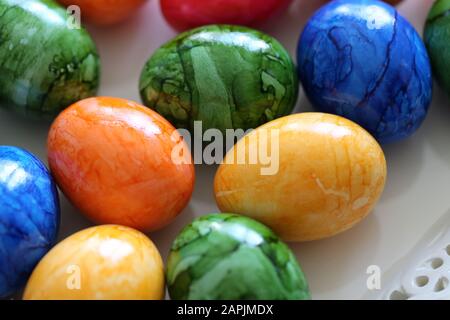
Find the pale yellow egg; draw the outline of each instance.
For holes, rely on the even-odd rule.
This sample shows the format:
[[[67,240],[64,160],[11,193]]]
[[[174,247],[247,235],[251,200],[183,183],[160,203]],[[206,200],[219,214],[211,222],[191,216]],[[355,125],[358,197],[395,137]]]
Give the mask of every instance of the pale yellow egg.
[[[217,172],[214,185],[216,201],[221,211],[242,214],[258,220],[270,227],[286,241],[308,241],[332,236],[350,228],[363,219],[374,207],[381,195],[384,188],[387,172],[384,154],[376,140],[360,126],[342,117],[320,113],[300,113],[274,120],[258,128],[239,141],[227,154]]]
[[[140,232],[130,228],[114,225],[105,225],[86,229],[70,236],[57,245],[42,259],[33,272],[27,284],[23,298],[27,300],[33,299],[46,300],[63,300],[67,299],[86,300],[120,300],[124,299],[143,300],[163,299],[165,290],[164,281],[164,266],[160,255],[157,249],[150,239]]]

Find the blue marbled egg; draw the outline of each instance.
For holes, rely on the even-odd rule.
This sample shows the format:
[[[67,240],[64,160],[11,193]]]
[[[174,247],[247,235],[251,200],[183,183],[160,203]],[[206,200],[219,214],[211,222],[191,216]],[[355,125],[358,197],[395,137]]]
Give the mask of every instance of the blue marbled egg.
[[[392,6],[376,0],[335,0],[319,9],[308,22],[300,38],[298,49],[298,64],[299,74],[305,91],[312,104],[319,111],[341,115],[356,122],[365,128],[382,144],[406,138],[416,131],[426,116],[432,95],[432,81],[430,63],[424,44],[411,24],[396,11]]]
[[[20,148],[5,146],[0,146],[0,298],[4,298],[18,290],[26,281],[35,266],[51,247],[56,239],[59,226],[60,213],[58,193],[51,176],[43,163],[30,153]]]

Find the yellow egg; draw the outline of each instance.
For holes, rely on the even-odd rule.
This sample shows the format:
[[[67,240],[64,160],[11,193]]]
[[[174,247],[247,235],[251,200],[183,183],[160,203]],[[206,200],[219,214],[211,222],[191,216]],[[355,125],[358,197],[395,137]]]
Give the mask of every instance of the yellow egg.
[[[216,174],[214,185],[216,201],[221,211],[242,214],[258,220],[270,227],[286,241],[303,241],[314,240],[332,236],[352,227],[370,212],[380,197],[384,188],[386,176],[386,164],[383,152],[376,140],[360,126],[342,117],[320,113],[300,113],[274,120],[258,128],[239,141],[227,154]]]
[[[86,229],[70,236],[57,245],[42,259],[33,272],[27,284],[23,299],[28,300],[34,299],[45,300],[84,300],[97,299],[120,300],[124,299],[145,300],[163,299],[165,291],[164,282],[164,268],[160,254],[150,239],[140,232],[130,228],[114,225],[105,225]]]

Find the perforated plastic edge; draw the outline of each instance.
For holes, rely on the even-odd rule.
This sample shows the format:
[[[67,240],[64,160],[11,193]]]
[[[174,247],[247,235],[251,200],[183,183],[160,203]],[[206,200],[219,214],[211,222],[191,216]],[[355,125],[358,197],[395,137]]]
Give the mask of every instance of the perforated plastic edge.
[[[430,228],[418,243],[405,257],[401,259],[391,268],[382,275],[382,291],[370,292],[363,298],[368,299],[399,300],[450,300],[450,209]]]

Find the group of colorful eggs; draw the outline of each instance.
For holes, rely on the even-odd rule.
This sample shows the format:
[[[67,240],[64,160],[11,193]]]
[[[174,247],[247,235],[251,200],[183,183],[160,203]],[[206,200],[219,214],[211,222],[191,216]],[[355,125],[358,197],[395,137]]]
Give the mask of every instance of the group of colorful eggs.
[[[14,147],[0,146],[0,298],[13,294],[29,279],[24,294],[24,299],[160,299],[164,297],[166,278],[171,298],[179,299],[306,299],[310,297],[307,283],[293,254],[282,241],[306,241],[329,237],[352,227],[370,212],[381,195],[386,180],[386,165],[383,152],[378,143],[392,142],[410,136],[424,120],[433,94],[429,54],[439,82],[450,91],[449,72],[450,0],[437,0],[430,14],[425,33],[428,52],[415,30],[392,6],[375,0],[335,0],[319,9],[308,22],[299,40],[297,72],[289,53],[274,38],[253,29],[221,24],[197,28],[183,33],[157,50],[144,67],[140,81],[140,93],[146,107],[124,99],[103,97],[89,98],[95,94],[99,80],[99,59],[93,42],[84,29],[67,28],[67,11],[51,0],[0,0],[0,106],[34,118],[55,118],[48,137],[48,159],[51,175],[39,160],[27,151]],[[156,230],[168,225],[187,205],[193,191],[195,175],[192,161],[174,163],[172,155],[175,146],[186,143],[175,128],[193,129],[194,121],[202,121],[203,129],[256,129],[238,142],[227,154],[216,174],[214,189],[218,207],[229,214],[212,214],[196,219],[179,234],[172,246],[165,273],[159,251],[143,233]],[[222,23],[255,26],[287,8],[291,1],[227,0],[161,0],[161,7],[169,23],[179,31],[211,23]],[[146,1],[138,0],[95,1],[60,0],[64,5],[77,4],[87,19],[100,24],[115,23],[125,18]],[[263,163],[239,164],[231,161],[238,149],[250,150],[258,145],[264,131],[278,130],[279,156],[278,172],[262,176]],[[59,202],[56,184],[76,207],[99,226],[80,231],[52,248],[59,228]],[[298,75],[308,97],[319,113],[291,114],[298,97]]]

